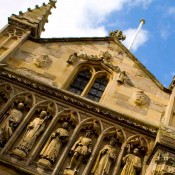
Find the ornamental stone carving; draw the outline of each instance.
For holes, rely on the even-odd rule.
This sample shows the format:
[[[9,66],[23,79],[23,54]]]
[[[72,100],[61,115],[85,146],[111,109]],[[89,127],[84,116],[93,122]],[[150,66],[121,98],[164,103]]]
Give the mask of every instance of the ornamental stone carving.
[[[119,67],[114,65],[111,63],[112,55],[107,51],[103,52],[102,52],[98,55],[100,56],[95,55],[91,55],[83,54],[74,53],[71,55],[69,57],[67,61],[67,63],[71,65],[78,61],[80,59],[88,61],[101,61],[101,63],[114,71],[118,73],[120,72],[120,68]]]
[[[141,106],[149,104],[150,100],[148,96],[145,94],[144,93],[142,90],[137,90],[133,95],[132,100],[133,98],[133,102],[138,106]]]
[[[107,144],[102,148],[98,154],[97,159],[96,157],[95,163],[91,172],[92,175],[101,175],[103,174],[108,175],[110,172],[111,166],[114,162],[116,159],[117,155],[117,151],[116,146],[117,140],[115,138],[111,138],[108,144]]]
[[[25,32],[25,31],[20,29],[13,26],[11,26],[7,28],[3,34],[5,36],[11,37],[14,38],[21,38],[22,36]]]
[[[142,165],[140,157],[138,156],[139,152],[139,149],[137,148],[136,147],[133,151],[133,153],[130,153],[125,156],[122,160],[122,161],[124,165],[124,166],[120,175],[137,175],[141,170]]]
[[[127,77],[126,73],[124,72],[126,71],[123,71],[119,72],[117,77],[117,81],[119,84],[123,84]]]
[[[39,117],[37,117],[30,122],[26,129],[25,133],[21,139],[17,146],[12,152],[12,154],[13,156],[18,158],[19,159],[24,159],[29,153],[38,137],[41,133],[42,132],[44,131],[46,124],[47,121],[49,116],[48,117],[47,111],[43,110],[40,113]]]
[[[48,55],[38,55],[40,56],[36,56],[34,59],[34,63],[36,67],[40,68],[44,68],[50,66],[50,65],[52,62],[52,61]]]
[[[68,141],[69,137],[69,130],[68,132],[69,123],[67,122],[63,122],[62,127],[60,127],[54,131],[51,135],[49,139],[42,150],[40,154],[40,158],[38,162],[38,165],[42,165],[40,166],[47,168],[51,168],[52,165],[55,161],[63,145],[64,144]]]
[[[74,144],[71,149],[70,154],[72,155],[71,158],[69,165],[64,172],[65,175],[73,175],[77,173],[78,171],[78,169],[82,162],[87,162],[88,159],[92,151],[92,134],[93,134],[91,130],[86,130],[85,132],[85,136],[80,136],[79,138]]]
[[[118,39],[118,40],[122,40],[122,41],[126,39],[126,37],[127,36],[123,35],[123,32],[119,30],[114,31],[110,32],[110,36]]]
[[[23,115],[24,103],[20,102],[19,102],[16,108],[14,108],[9,111],[9,115],[8,115],[6,120],[5,118],[5,122],[0,126],[0,147],[4,147],[5,144],[10,138],[13,134],[16,129],[20,123],[22,119]]]
[[[175,173],[175,155],[168,152],[159,152],[157,156],[155,161],[157,165],[155,170],[153,174],[156,175],[174,175]]]

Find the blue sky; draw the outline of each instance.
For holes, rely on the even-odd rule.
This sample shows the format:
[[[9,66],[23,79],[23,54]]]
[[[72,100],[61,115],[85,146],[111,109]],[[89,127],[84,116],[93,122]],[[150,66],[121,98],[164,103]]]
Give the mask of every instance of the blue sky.
[[[58,0],[57,4],[57,8],[52,10],[53,14],[49,18],[49,23],[45,25],[46,30],[42,35],[42,37],[57,37],[55,38],[64,37],[80,37],[103,36],[107,36],[110,31],[118,29],[123,31],[127,38],[123,44],[128,47],[139,24],[140,18],[145,18],[146,22],[139,34],[135,43],[131,51],[164,86],[168,87],[175,73],[175,0]],[[0,13],[0,29],[7,23],[7,17],[13,13],[17,15],[19,11],[25,12],[28,7],[34,8],[36,4],[36,0],[16,0],[12,2],[11,0],[1,0]],[[37,0],[37,4],[40,5],[44,2],[47,4],[48,0]]]

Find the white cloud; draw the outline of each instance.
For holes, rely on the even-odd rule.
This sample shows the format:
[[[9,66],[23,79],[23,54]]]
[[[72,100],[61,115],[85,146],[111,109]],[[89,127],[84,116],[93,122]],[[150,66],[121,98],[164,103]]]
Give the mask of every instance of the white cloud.
[[[49,18],[49,24],[45,25],[46,31],[42,35],[42,37],[78,37],[101,36],[106,36],[108,33],[105,28],[106,23],[107,25],[108,18],[107,20],[108,15],[115,11],[119,11],[125,8],[132,8],[136,6],[142,7],[144,8],[148,6],[153,0],[61,0],[63,1],[58,0],[57,4],[57,8],[52,10],[53,14]],[[1,0],[0,13],[0,29],[7,23],[7,19],[12,13],[16,14],[20,11],[26,12],[27,8],[29,7],[33,8],[36,4],[36,3],[40,5],[44,2],[48,3],[48,0],[33,0],[28,1],[26,0],[18,0],[18,3],[12,3],[11,0]]]
[[[131,49],[132,51],[136,51],[137,49],[146,43],[149,37],[149,34],[147,30],[145,30],[141,29],[138,34],[133,44]],[[130,28],[122,32],[126,35],[126,40],[124,40],[123,44],[128,48],[133,40],[134,37],[137,30],[137,29]]]
[[[167,11],[169,15],[174,15],[175,13],[175,7],[169,7]]]
[[[161,38],[165,40],[169,37],[170,33],[169,30],[163,29],[160,31]]]
[[[106,22],[107,18],[108,15],[115,11],[119,11],[123,9],[124,7],[133,5],[134,6],[142,6],[144,7],[150,3],[151,3],[151,0],[96,0],[75,0],[67,1],[69,0],[65,0],[63,1],[58,1],[57,6],[57,10],[53,10],[53,14],[50,18],[50,22],[46,27],[46,32],[41,36],[46,37],[52,36],[57,37],[69,37],[82,36],[86,37],[91,36],[105,36],[109,33],[105,29],[105,24],[101,22]]]

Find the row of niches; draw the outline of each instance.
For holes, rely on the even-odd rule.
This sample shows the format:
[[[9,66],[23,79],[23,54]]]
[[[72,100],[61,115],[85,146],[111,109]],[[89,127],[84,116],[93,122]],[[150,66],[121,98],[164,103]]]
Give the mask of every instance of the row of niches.
[[[141,168],[147,163],[145,163],[151,149],[150,140],[148,137],[138,134],[127,129],[100,119],[83,113],[72,108],[68,108],[63,105],[61,107],[55,102],[46,99],[39,102],[36,99],[36,95],[30,92],[22,92],[18,93],[10,93],[13,94],[9,98],[2,96],[2,102],[5,98],[7,102],[2,104],[0,121],[0,138],[1,156],[7,161],[20,166],[37,174],[62,174],[68,175],[81,174],[92,174],[96,175],[105,174],[120,174],[125,175],[131,171],[139,173],[145,170]],[[7,84],[3,84],[5,89],[11,91],[15,91],[15,88]]]

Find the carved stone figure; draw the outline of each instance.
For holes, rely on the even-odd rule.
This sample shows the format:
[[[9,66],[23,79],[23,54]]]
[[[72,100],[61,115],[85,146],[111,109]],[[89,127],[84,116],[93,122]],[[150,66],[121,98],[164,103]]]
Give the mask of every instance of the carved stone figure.
[[[123,72],[119,72],[117,78],[117,82],[121,84],[123,84],[127,76],[126,75],[125,71],[121,71]]]
[[[134,103],[139,106],[141,106],[149,103],[149,99],[148,96],[146,96],[142,90],[139,90],[135,92],[133,96]]]
[[[132,155],[131,153],[130,155],[130,153],[125,156],[122,160],[124,164],[125,164],[121,173],[121,175],[137,175],[137,174],[141,169],[141,159],[136,155],[139,153],[139,149],[137,148],[135,148]]]
[[[155,163],[157,164],[155,170],[153,170],[153,173],[157,175],[166,175],[164,174],[170,175],[174,175],[175,173],[175,161],[174,154],[167,152],[158,152],[158,153],[155,159]]]
[[[12,155],[16,155],[18,157],[22,159],[26,157],[33,146],[36,140],[43,130],[44,130],[46,123],[47,117],[48,119],[47,112],[43,110],[42,112],[41,110],[40,116],[36,118],[31,122],[29,124],[27,127],[26,131],[19,143],[17,147],[13,150]]]
[[[72,158],[71,159],[69,167],[66,169],[70,169],[76,171],[78,170],[78,168],[82,161],[85,161],[91,153],[92,149],[92,140],[91,135],[92,137],[92,131],[88,130],[87,129],[85,136],[81,136],[75,143],[71,149],[71,151],[73,154]]]
[[[0,127],[0,147],[3,147],[5,144],[10,138],[13,134],[16,129],[20,123],[22,119],[23,114],[22,111],[24,107],[24,104],[21,102],[17,105],[17,109],[14,109],[10,110],[9,115],[6,120]]]
[[[117,149],[115,147],[116,140],[115,139],[111,139],[109,143],[110,144],[105,145],[101,151],[99,153],[95,162],[95,164],[92,170],[91,174],[94,175],[109,175],[111,167],[111,164],[115,161],[117,152]]]
[[[73,64],[77,61],[78,61],[79,58],[77,54],[78,53],[74,53],[70,55],[68,60],[67,61],[68,64]]]
[[[122,40],[122,41],[126,39],[126,37],[127,36],[123,35],[123,32],[119,30],[114,31],[110,32],[110,36],[117,38],[118,40]]]
[[[68,127],[69,123],[68,122],[64,122],[62,127],[57,129],[57,130],[52,133],[49,139],[44,147],[41,152],[40,155],[41,158],[39,159],[38,164],[41,165],[48,167],[52,167],[51,166],[55,161],[59,153],[63,143],[67,142],[67,141],[69,137]]]
[[[40,56],[36,56],[34,60],[34,63],[36,67],[40,68],[44,68],[50,65],[52,61],[49,57],[48,55],[38,55]]]

